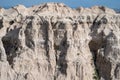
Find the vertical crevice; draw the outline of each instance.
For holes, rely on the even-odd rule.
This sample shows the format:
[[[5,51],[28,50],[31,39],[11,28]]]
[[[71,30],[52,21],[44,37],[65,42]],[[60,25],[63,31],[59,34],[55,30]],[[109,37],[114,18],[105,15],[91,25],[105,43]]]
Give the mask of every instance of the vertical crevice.
[[[0,22],[0,29],[3,28],[3,19],[1,19]]]
[[[50,59],[49,52],[49,43],[48,45],[49,37],[49,32],[48,34],[49,27],[48,29],[49,25],[48,21],[44,21],[44,24],[43,22],[45,29],[45,42],[44,46],[45,44],[46,56],[48,57],[48,61],[50,64],[50,60],[49,57]]]
[[[97,61],[96,62],[97,58],[97,57],[99,46],[96,42],[92,41],[89,42],[89,47],[92,54],[95,68],[94,70],[93,79],[96,80],[100,80],[99,73],[96,63]]]
[[[4,47],[7,58],[7,60],[10,66],[13,67],[14,58],[17,56],[19,56],[19,53],[18,52],[20,48],[21,50],[20,46],[20,42],[18,38],[18,36],[16,38],[15,35],[19,35],[18,34],[20,29],[19,27],[18,29],[16,29],[7,33],[3,38],[2,36],[2,40],[3,46]],[[14,34],[15,33],[17,34],[10,36],[8,35],[10,34]],[[14,36],[14,38],[12,37]]]
[[[58,69],[62,74],[67,75],[66,68],[67,70],[67,63],[66,58],[67,50],[69,46],[67,43],[67,32],[64,33],[64,38],[62,40],[60,44],[60,48],[61,52],[59,56],[59,58],[57,62],[57,64],[59,67],[59,69]],[[63,49],[64,49],[64,50],[63,51]]]
[[[50,63],[49,48],[50,47],[48,41],[49,43],[49,31],[48,33],[49,29],[49,22],[46,20],[40,17],[40,18],[42,22],[40,24],[41,28],[40,26],[40,30],[42,31],[42,35],[44,42],[45,40],[44,44],[45,52],[46,50],[47,61]],[[50,65],[49,64],[49,66],[50,66]]]
[[[18,49],[18,47],[17,40],[13,41],[16,43],[12,43],[9,37],[8,39],[4,37],[3,36],[2,40],[5,51],[7,56],[7,60],[11,66],[13,65],[13,61],[14,57],[18,56],[17,55],[16,52]]]
[[[27,25],[25,32],[24,30],[25,36],[25,43],[27,46],[29,48],[33,50],[34,50],[35,46],[35,44],[33,40],[33,33],[34,35],[32,28],[32,21],[30,21]]]
[[[56,80],[59,75],[59,73],[60,73],[66,76],[67,75],[67,71],[66,71],[68,66],[67,63],[66,59],[67,51],[67,50],[69,46],[67,43],[67,31],[66,33],[65,31],[64,36],[61,41],[59,45],[54,44],[54,48],[56,53],[56,67],[57,65],[55,73],[57,74],[54,76],[54,80]],[[59,53],[56,52],[61,52]]]
[[[106,57],[105,59],[104,52],[105,54],[106,42],[104,41],[103,40],[100,44],[100,40],[98,44],[98,41],[92,40],[89,42],[89,47],[91,52],[93,56],[94,63],[95,69],[95,73],[94,71],[93,78],[96,80],[101,80],[99,79],[104,78],[106,80],[111,80],[111,76],[110,78],[111,74],[111,66],[112,66],[109,60],[108,61]]]

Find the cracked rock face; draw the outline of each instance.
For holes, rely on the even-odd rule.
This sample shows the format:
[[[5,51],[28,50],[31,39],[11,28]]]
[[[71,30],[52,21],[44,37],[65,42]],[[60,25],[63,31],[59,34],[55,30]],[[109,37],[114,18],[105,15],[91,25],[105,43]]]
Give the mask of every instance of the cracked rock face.
[[[19,5],[6,10],[2,8],[0,10],[0,80],[120,80],[120,25],[119,18],[120,20],[120,15],[113,10],[105,7],[100,7],[96,6],[91,8],[83,8],[73,9],[61,3],[47,3],[27,8],[22,5]]]

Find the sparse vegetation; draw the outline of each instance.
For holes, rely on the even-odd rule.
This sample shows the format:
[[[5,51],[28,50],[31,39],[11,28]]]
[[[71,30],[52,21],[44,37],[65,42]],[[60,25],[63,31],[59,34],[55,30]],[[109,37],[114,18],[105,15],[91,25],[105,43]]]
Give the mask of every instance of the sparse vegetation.
[[[95,68],[95,71],[93,75],[93,80],[100,80],[97,72]]]

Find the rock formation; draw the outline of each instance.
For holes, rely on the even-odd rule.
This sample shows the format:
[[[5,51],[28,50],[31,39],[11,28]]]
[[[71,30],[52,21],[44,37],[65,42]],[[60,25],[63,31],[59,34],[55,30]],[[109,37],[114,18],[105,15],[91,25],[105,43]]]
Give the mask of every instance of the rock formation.
[[[34,6],[27,8],[22,5],[20,5],[7,9],[1,8],[0,11],[0,80],[120,80],[120,25],[119,18],[120,20],[120,15],[113,10],[102,6],[96,6],[89,8],[82,8],[82,7],[75,9],[70,8],[62,3],[46,3],[40,5]]]

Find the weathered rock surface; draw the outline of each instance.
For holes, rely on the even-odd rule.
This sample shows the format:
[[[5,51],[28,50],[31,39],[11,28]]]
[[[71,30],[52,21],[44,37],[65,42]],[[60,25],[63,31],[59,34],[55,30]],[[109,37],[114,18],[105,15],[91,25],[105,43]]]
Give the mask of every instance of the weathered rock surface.
[[[91,8],[84,8],[72,9],[61,3],[47,3],[27,8],[22,5],[15,6],[9,9],[5,9],[1,8],[0,11],[0,80],[120,80],[120,25],[119,18],[120,20],[120,15],[113,10],[105,7],[100,7],[96,6]]]

